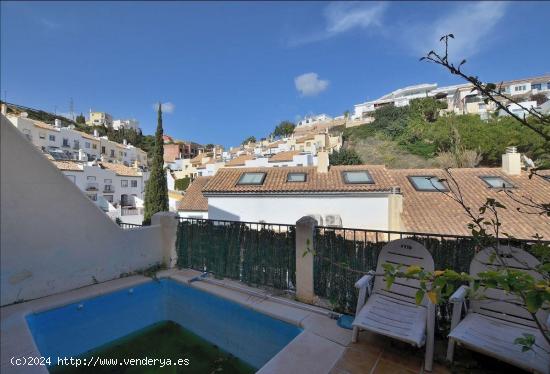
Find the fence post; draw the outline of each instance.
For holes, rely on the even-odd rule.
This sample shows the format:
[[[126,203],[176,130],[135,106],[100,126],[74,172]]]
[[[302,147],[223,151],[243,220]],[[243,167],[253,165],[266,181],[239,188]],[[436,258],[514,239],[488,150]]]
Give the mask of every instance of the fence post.
[[[313,266],[314,238],[314,229],[317,223],[315,219],[308,216],[306,216],[299,219],[296,223],[296,293],[298,300],[307,303],[312,303],[315,297],[314,292]]]
[[[151,225],[161,225],[161,243],[160,243],[162,251],[162,263],[168,268],[172,268],[176,265],[177,261],[176,241],[177,237],[178,221],[176,218],[178,213],[170,212],[161,212],[154,214],[151,218]]]

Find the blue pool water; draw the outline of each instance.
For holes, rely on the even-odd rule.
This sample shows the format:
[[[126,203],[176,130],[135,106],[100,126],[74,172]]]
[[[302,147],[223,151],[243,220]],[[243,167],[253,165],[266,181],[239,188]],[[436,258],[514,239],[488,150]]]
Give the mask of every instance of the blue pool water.
[[[260,368],[301,332],[300,328],[254,311],[238,304],[168,279],[153,281],[131,288],[100,296],[47,311],[27,316],[27,321],[38,348],[43,356],[49,357],[56,361],[58,357],[74,357],[105,344],[156,323],[164,321],[172,321],[198,335],[256,368]]]

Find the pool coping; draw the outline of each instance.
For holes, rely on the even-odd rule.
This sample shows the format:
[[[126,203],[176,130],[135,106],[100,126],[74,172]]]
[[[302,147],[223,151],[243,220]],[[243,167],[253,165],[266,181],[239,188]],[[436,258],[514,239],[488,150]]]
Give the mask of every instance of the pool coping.
[[[338,327],[335,320],[328,317],[323,309],[310,306],[279,297],[266,290],[250,287],[235,281],[225,279],[221,280],[188,282],[202,273],[188,269],[171,269],[157,273],[157,277],[170,279],[234,302],[253,310],[302,328],[302,332],[261,368],[257,373],[264,374],[293,372],[308,373],[328,373],[343,354],[346,346],[351,342],[351,331]],[[32,357],[41,357],[25,318],[28,314],[35,313],[67,305],[82,300],[95,297],[149,282],[152,278],[136,275],[84,287],[66,292],[0,308],[1,321],[0,328],[1,341],[0,348],[0,373],[48,373],[45,366],[15,366],[10,362],[11,358]]]

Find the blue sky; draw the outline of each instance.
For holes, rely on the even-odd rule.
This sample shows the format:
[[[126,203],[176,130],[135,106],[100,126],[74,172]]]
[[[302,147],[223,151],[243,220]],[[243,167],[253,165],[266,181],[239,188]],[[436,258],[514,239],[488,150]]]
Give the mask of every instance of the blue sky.
[[[454,33],[456,39],[451,48],[451,57],[468,60],[465,70],[477,73],[484,81],[498,81],[550,73],[550,50],[548,46],[550,2],[501,3],[497,2],[463,3],[404,2],[400,3],[230,2],[181,3],[177,2],[3,2],[1,6],[1,96],[11,102],[60,113],[69,112],[69,102],[72,97],[76,111],[85,113],[90,109],[109,112],[116,118],[137,118],[146,133],[152,133],[156,124],[154,102],[166,102],[165,133],[198,142],[236,145],[249,135],[264,137],[283,119],[295,120],[307,114],[324,113],[335,116],[367,99],[374,99],[400,86],[436,81],[440,85],[461,83],[437,66],[419,62],[419,57],[438,45],[438,38],[445,33]]]

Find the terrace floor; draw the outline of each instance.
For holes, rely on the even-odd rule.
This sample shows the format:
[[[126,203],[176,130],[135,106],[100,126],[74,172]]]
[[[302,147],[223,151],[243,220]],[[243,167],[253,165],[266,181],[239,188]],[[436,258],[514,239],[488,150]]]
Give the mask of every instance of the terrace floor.
[[[424,373],[423,366],[423,361],[424,353],[423,349],[416,349],[407,344],[386,338],[382,336],[363,331],[360,334],[358,343],[353,343],[349,344],[340,358],[330,372],[330,374],[411,374]],[[448,368],[434,362],[431,374],[446,374],[451,372]]]

